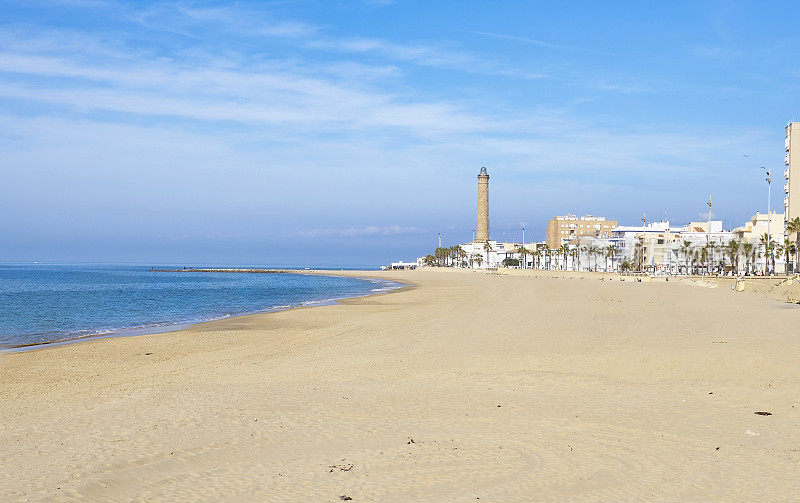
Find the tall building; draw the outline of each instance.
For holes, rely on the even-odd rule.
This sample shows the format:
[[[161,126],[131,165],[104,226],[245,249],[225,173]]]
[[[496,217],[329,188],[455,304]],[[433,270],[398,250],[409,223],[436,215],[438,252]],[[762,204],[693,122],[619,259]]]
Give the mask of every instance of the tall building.
[[[489,176],[485,167],[482,167],[478,175],[478,194],[477,217],[476,237],[474,242],[481,243],[485,243],[489,241],[489,188]]]
[[[581,236],[592,236],[605,239],[611,237],[611,231],[618,225],[617,221],[607,220],[603,217],[597,217],[589,215],[585,215],[579,218],[574,215],[568,214],[566,215],[553,217],[548,223],[546,233],[546,242],[550,249],[557,249],[563,244],[568,243],[574,239]]]
[[[784,188],[784,220],[787,222],[797,217],[800,217],[800,122],[789,122],[785,128],[785,166],[784,177],[785,181]]]
[[[739,240],[759,244],[763,235],[769,233],[774,241],[779,243],[783,242],[785,222],[784,214],[773,211],[771,215],[763,214],[758,212],[747,222],[742,226],[734,228],[733,232]]]

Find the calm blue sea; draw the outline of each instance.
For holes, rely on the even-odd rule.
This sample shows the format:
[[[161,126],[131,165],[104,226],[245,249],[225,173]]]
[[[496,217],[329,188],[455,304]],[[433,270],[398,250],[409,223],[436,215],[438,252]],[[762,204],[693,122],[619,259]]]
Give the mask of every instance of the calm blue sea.
[[[106,265],[0,265],[0,348],[64,341],[102,335],[125,335],[158,331],[173,325],[183,325],[254,312],[274,310],[305,304],[320,303],[394,289],[400,285],[387,281],[295,274],[255,274],[239,273],[151,272],[147,266]]]

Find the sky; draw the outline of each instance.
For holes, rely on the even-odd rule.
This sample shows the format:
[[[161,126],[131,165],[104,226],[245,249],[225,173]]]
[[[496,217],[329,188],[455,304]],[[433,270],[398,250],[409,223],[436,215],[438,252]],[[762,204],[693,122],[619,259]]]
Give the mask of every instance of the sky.
[[[58,261],[283,265],[378,265],[431,253],[441,232],[445,246],[471,240],[476,218],[476,177],[481,165],[489,170],[492,239],[518,241],[524,223],[527,241],[543,239],[548,218],[565,213],[601,215],[629,225],[665,217],[678,224],[699,218],[712,194],[712,217],[734,227],[767,207],[767,187],[760,165],[774,169],[772,207],[782,211],[784,125],[800,116],[800,3],[732,1],[623,2],[336,0],[130,2],[98,0],[0,1],[0,261]]]

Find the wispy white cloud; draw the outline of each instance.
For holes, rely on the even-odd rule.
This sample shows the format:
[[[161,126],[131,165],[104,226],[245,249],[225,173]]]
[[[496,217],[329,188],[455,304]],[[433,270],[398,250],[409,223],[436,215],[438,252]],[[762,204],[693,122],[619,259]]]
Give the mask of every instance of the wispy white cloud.
[[[168,2],[149,6],[141,9],[129,4],[122,4],[122,7],[130,18],[151,29],[199,38],[204,38],[203,31],[211,27],[249,36],[278,37],[296,38],[309,36],[319,31],[317,26],[303,22],[277,19],[269,9],[260,9],[233,4],[222,6],[206,7],[184,2]]]
[[[376,38],[356,37],[318,37],[307,41],[306,45],[312,48],[343,52],[373,54],[401,62],[411,63],[422,66],[462,71],[467,73],[516,77],[528,79],[541,79],[547,77],[544,72],[537,71],[533,72],[502,62],[497,58],[490,58],[441,44],[433,44],[413,43],[399,44]]]
[[[198,120],[274,124],[291,124],[329,128],[346,128],[387,127],[427,134],[486,129],[488,121],[456,104],[440,101],[428,102],[367,87],[358,74],[348,74],[339,69],[339,76],[308,75],[309,69],[269,63],[242,65],[235,59],[199,60],[195,58],[161,61],[148,58],[132,59],[129,54],[104,59],[102,63],[89,63],[75,59],[71,54],[34,54],[0,52],[0,74],[7,74],[0,81],[0,96],[48,103],[79,110],[107,111],[154,116],[184,117]],[[21,81],[13,76],[51,77],[48,82],[32,84]],[[380,67],[383,76],[389,76],[384,67]],[[369,68],[362,65],[361,72],[368,72]],[[331,71],[327,65],[322,71]]]
[[[315,229],[303,231],[298,231],[294,236],[302,238],[323,238],[327,237],[342,238],[356,237],[375,236],[407,235],[424,233],[427,231],[418,227],[406,227],[394,225],[388,226],[370,226],[359,228],[333,229]]]
[[[534,38],[519,36],[481,31],[461,30],[456,30],[465,33],[467,33],[499,39],[509,40],[538,46],[551,49],[559,49],[592,53],[597,54],[602,54],[602,52],[595,49],[581,47],[569,45],[558,44]]]
[[[575,47],[556,44],[540,40],[527,37],[518,36],[479,31],[474,31],[460,30],[463,32],[494,38],[516,41],[548,48],[561,49],[580,49]]]
[[[601,79],[595,81],[592,85],[597,89],[605,91],[613,91],[625,94],[639,94],[648,92],[652,90],[652,87],[644,83],[628,79],[621,79],[617,80]]]
[[[528,71],[503,61],[499,58],[476,54],[452,44],[415,42],[398,43],[378,38],[351,36],[330,36],[322,27],[303,22],[277,19],[268,8],[257,9],[236,4],[210,8],[180,2],[161,4],[140,9],[123,4],[121,7],[128,17],[148,28],[200,39],[205,38],[204,31],[211,27],[240,36],[288,39],[302,48],[343,53],[373,54],[399,62],[471,73],[535,79],[544,78],[545,74],[540,71]],[[394,2],[385,0],[378,0],[371,3],[385,6]]]

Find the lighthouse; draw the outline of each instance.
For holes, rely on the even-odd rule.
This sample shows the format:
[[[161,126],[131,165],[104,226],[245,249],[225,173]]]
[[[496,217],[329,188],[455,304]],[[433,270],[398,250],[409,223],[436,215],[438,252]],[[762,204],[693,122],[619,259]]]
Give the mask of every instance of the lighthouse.
[[[488,204],[489,190],[489,176],[485,167],[482,167],[478,175],[478,196],[476,234],[475,243],[485,243],[489,241],[489,208]]]

